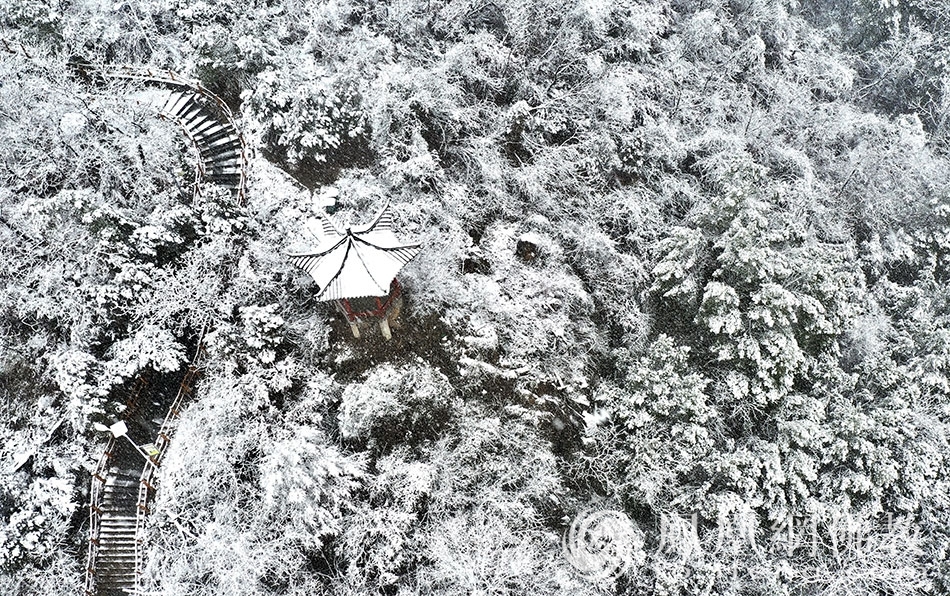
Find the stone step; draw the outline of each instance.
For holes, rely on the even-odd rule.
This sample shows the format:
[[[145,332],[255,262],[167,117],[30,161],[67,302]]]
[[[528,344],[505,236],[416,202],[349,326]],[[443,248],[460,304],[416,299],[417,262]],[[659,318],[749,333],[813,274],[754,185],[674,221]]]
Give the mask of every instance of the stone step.
[[[103,535],[100,536],[100,547],[104,548],[107,546],[110,548],[136,542],[137,533],[133,531],[128,531],[124,533],[118,533],[114,532]]]
[[[240,172],[243,168],[243,161],[239,152],[229,152],[225,154],[212,156],[202,159],[205,169],[214,168],[232,168]]]
[[[177,115],[188,102],[193,100],[193,94],[185,92],[174,92],[165,105],[162,110],[169,114]]]
[[[137,541],[131,538],[125,540],[120,543],[114,543],[102,541],[100,545],[100,552],[104,555],[126,554],[135,552]]]
[[[131,594],[135,586],[135,577],[134,573],[130,578],[124,577],[116,579],[108,578],[103,578],[97,581],[97,590],[98,596],[127,596]]]
[[[134,510],[124,509],[117,510],[113,509],[106,514],[102,516],[102,522],[119,523],[128,522],[135,523],[137,514]]]
[[[218,138],[223,134],[230,134],[231,130],[230,127],[218,120],[215,120],[213,125],[205,128],[195,133],[195,140],[200,144],[207,144],[211,138]]]
[[[240,176],[210,176],[211,180],[215,183],[227,188],[234,190],[238,188],[240,181]]]
[[[102,493],[104,499],[114,497],[120,497],[124,495],[137,495],[141,484],[138,480],[135,484],[123,485],[114,485],[105,487]]]
[[[130,537],[122,540],[121,542],[117,542],[105,540],[100,540],[99,553],[105,555],[110,554],[121,554],[134,553],[136,548],[137,541],[133,538]]]
[[[135,482],[141,477],[141,469],[128,469],[118,470],[110,469],[107,473],[108,475],[106,485],[114,484],[123,485],[129,482]]]
[[[122,515],[134,510],[137,503],[137,495],[130,495],[126,497],[117,497],[117,498],[104,501],[100,508],[104,515]]]
[[[187,128],[191,129],[195,128],[194,123],[200,118],[204,116],[212,115],[208,107],[204,102],[196,100],[193,105],[179,113],[179,117],[185,126]]]
[[[190,133],[196,140],[203,137],[211,130],[220,125],[220,121],[212,114],[206,111],[203,115],[205,119],[193,127],[188,129]]]
[[[112,523],[106,524],[104,523],[100,525],[100,529],[104,532],[110,535],[114,535],[126,532],[133,532],[135,527],[135,522],[130,523]]]
[[[103,515],[103,521],[112,521],[114,522],[127,520],[134,522],[137,516],[136,510],[124,509],[119,510],[111,509],[107,515]]]
[[[134,532],[128,532],[126,533],[112,533],[104,535],[100,537],[100,548],[112,548],[135,543],[137,534]]]
[[[130,505],[134,506],[137,501],[138,489],[135,492],[115,493],[108,495],[103,499],[103,503],[100,507],[101,511],[118,512],[128,511]]]
[[[220,130],[203,136],[198,140],[200,145],[203,145],[211,148],[220,147],[226,144],[233,143],[239,145],[240,141],[234,130],[230,126],[225,126]]]
[[[203,163],[207,164],[230,159],[241,158],[241,148],[239,144],[233,145],[223,146],[211,149],[207,148],[202,149],[200,157]]]
[[[121,532],[111,531],[99,532],[100,548],[110,545],[109,548],[113,545],[121,545],[135,542],[138,534],[131,528]]]
[[[123,553],[99,553],[97,556],[97,569],[104,571],[110,568],[117,568],[130,567],[134,569],[135,565],[136,555],[135,550]]]
[[[100,527],[104,530],[114,533],[123,529],[134,528],[136,523],[134,519],[128,521],[124,520],[110,520],[109,518],[105,518],[100,522]]]
[[[104,569],[109,566],[122,565],[130,563],[134,564],[136,553],[135,549],[123,551],[99,552],[97,555],[97,568]]]
[[[126,480],[122,480],[121,483],[106,484],[103,488],[111,493],[136,492],[141,483],[141,479],[140,477],[133,480],[130,479]]]
[[[138,500],[133,495],[126,498],[119,498],[104,502],[100,508],[104,517],[124,516],[134,511]]]
[[[98,596],[131,596],[135,588],[135,579],[134,575],[130,578],[122,578],[114,580],[107,578],[97,581],[97,589],[96,591]]]
[[[141,477],[141,469],[133,476],[128,475],[116,476],[109,476],[106,482],[103,486],[103,488],[124,488],[133,487],[137,485]]]
[[[216,168],[208,172],[208,177],[214,179],[234,178],[236,181],[240,179],[241,170],[236,168]]]
[[[130,569],[125,567],[115,569],[113,573],[105,574],[97,577],[97,584],[101,587],[123,587],[128,588],[133,586],[135,582],[134,564]]]
[[[134,495],[138,493],[141,483],[140,481],[133,484],[123,485],[112,485],[106,486],[103,492],[103,496],[110,496],[115,495],[119,496],[124,495]]]
[[[99,561],[97,567],[97,575],[126,575],[134,572],[135,565],[134,558],[131,560],[117,560]]]

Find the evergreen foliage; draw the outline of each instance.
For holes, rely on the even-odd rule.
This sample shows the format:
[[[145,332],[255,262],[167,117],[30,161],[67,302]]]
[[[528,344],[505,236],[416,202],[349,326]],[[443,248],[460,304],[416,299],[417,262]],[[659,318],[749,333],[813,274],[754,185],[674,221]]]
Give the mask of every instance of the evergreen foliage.
[[[0,593],[20,596],[77,594],[83,572],[89,475],[103,443],[93,425],[120,417],[135,377],[179,373],[203,328],[208,365],[163,464],[146,543],[146,587],[162,595],[533,594],[950,594],[950,52],[950,9],[940,0],[507,0],[147,1],[133,2],[9,0],[0,9],[0,454]],[[392,341],[350,339],[347,326],[284,258],[328,196],[341,223],[360,223],[388,199],[401,231],[420,238],[426,250],[400,274],[407,302]],[[142,85],[99,78],[74,66],[84,63],[162,67],[199,80],[233,108],[254,152],[246,207],[210,184],[193,197],[195,155],[177,128],[132,100]],[[592,505],[620,509],[644,531],[643,565],[604,587],[583,581],[562,556],[559,538],[576,514]]]

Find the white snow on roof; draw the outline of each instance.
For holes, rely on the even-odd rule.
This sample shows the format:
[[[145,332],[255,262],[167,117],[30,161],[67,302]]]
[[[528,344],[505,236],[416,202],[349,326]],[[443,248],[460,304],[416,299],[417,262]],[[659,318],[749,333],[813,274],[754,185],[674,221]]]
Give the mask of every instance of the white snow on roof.
[[[391,282],[402,267],[418,254],[420,248],[418,244],[402,244],[395,235],[392,215],[388,203],[379,214],[369,224],[351,227],[341,232],[327,215],[320,218],[321,229],[318,237],[319,245],[312,250],[290,254],[291,261],[310,275],[319,288],[317,299],[323,301],[370,296],[384,296],[388,294]]]

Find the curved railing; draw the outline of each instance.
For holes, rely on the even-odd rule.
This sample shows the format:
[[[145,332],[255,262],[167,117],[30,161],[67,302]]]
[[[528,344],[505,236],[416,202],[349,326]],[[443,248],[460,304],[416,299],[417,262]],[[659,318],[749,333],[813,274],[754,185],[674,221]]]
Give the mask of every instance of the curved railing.
[[[171,88],[186,89],[208,101],[220,117],[227,125],[239,143],[240,179],[234,189],[238,204],[243,206],[246,201],[248,160],[249,156],[246,141],[230,107],[218,96],[206,88],[197,80],[184,77],[168,70],[149,67],[123,65],[125,66],[111,66],[89,67],[95,72],[105,77],[161,84]],[[180,114],[160,111],[160,116],[175,121],[182,129],[188,138],[201,153],[201,141],[182,119]],[[199,164],[203,163],[199,157]]]
[[[198,197],[203,179],[214,178],[204,169],[208,163],[220,172],[220,162],[227,161],[227,173],[221,175],[236,179],[233,184],[228,184],[239,207],[246,203],[248,156],[246,143],[232,112],[225,102],[202,86],[198,81],[187,79],[169,71],[143,67],[122,66],[93,68],[94,72],[105,77],[130,79],[161,85],[179,93],[170,93],[164,105],[156,106],[159,116],[177,123],[198,153],[193,199]],[[138,482],[134,517],[134,582],[125,590],[139,593],[144,565],[144,532],[150,501],[156,490],[155,474],[171,442],[171,437],[184,402],[192,395],[195,382],[203,369],[205,327],[200,334],[195,354],[179,386],[178,391],[154,437],[156,452],[144,466]],[[90,521],[86,576],[86,596],[95,596],[97,592],[96,572],[102,538],[103,499],[112,456],[118,444],[114,438],[109,441],[92,477],[90,491]],[[211,106],[213,118],[202,112],[204,108]],[[142,388],[138,387],[133,396],[137,397]]]

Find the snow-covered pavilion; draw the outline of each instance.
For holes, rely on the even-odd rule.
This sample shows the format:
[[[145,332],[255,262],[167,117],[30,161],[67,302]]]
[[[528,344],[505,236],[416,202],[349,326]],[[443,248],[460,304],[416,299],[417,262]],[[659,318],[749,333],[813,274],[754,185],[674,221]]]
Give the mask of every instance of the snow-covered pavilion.
[[[395,223],[388,203],[368,225],[348,227],[342,232],[325,213],[319,217],[318,244],[315,248],[289,254],[291,262],[309,274],[317,286],[316,299],[322,301],[334,301],[346,316],[355,337],[360,338],[359,320],[378,319],[381,333],[387,340],[391,338],[390,323],[397,318],[402,305],[401,288],[396,278],[397,273],[420,251],[420,245],[403,243],[395,236]]]

